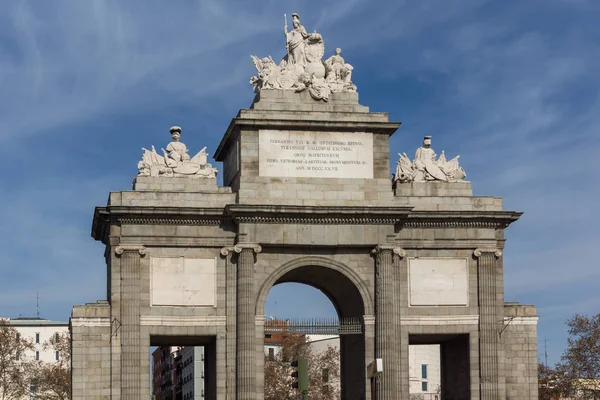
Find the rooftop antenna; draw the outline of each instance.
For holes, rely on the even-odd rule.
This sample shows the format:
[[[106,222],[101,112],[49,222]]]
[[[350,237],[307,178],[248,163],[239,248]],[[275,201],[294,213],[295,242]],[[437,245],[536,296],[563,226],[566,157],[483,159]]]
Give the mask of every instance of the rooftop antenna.
[[[39,292],[36,292],[36,310],[37,318],[41,317],[40,316],[39,307]]]
[[[544,351],[545,363],[546,367],[548,365],[548,361],[547,346],[547,339],[548,338],[544,337]]]

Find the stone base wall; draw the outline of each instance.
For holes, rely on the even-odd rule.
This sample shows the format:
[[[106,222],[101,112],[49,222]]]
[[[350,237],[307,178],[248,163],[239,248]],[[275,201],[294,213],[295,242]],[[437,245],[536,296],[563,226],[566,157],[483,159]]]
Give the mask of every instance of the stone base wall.
[[[432,197],[449,196],[472,197],[472,188],[470,182],[452,182],[430,181],[424,182],[414,182],[402,183],[396,182],[394,185],[394,196],[403,196],[416,197],[425,196]]]
[[[538,365],[537,342],[537,324],[536,307],[529,305],[521,305],[514,303],[507,303],[504,308],[505,313],[504,324],[504,330],[501,335],[501,339],[504,345],[506,372],[506,400],[538,399],[537,369]]]
[[[178,177],[155,177],[138,175],[134,178],[132,186],[133,190],[144,191],[169,191],[190,192],[194,192],[210,190],[215,191],[218,189],[216,178],[208,178],[192,176]]]
[[[332,93],[328,101],[314,101],[311,97],[308,91],[298,93],[294,91],[286,90],[263,90],[257,93],[250,108],[254,110],[283,111],[295,110],[300,111],[346,112],[353,113],[369,113],[369,108],[358,103],[358,92],[338,92]]]
[[[74,307],[73,310],[70,325],[72,340],[72,380],[73,400],[107,400],[111,398],[110,357],[110,305],[106,302],[98,302]]]

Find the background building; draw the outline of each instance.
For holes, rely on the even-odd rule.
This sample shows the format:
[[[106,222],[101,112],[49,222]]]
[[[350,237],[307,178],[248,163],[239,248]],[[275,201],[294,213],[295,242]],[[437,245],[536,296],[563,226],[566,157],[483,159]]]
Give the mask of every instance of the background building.
[[[54,362],[60,359],[60,354],[51,348],[44,349],[44,343],[48,342],[54,337],[59,336],[69,331],[69,326],[68,322],[64,322],[54,321],[37,317],[19,317],[14,319],[6,318],[2,318],[18,330],[20,337],[27,338],[34,344],[35,349],[29,352],[24,356],[45,362]]]
[[[22,357],[27,359],[40,361],[48,363],[53,363],[61,359],[62,355],[51,346],[44,346],[44,344],[49,344],[51,339],[60,337],[63,334],[69,332],[69,322],[54,321],[38,317],[19,317],[14,319],[8,318],[0,318],[0,320],[6,321],[18,331],[18,337],[30,340],[33,344],[34,348],[26,352]],[[30,381],[30,391],[35,393],[37,386],[35,380]],[[32,396],[29,398],[33,399],[36,397]]]
[[[425,400],[435,400],[441,398],[441,391],[440,349],[440,345],[437,344],[433,345],[409,345],[409,378],[410,384],[409,393]]]
[[[152,393],[155,400],[200,400],[204,398],[204,348],[200,346],[160,346],[152,352]]]

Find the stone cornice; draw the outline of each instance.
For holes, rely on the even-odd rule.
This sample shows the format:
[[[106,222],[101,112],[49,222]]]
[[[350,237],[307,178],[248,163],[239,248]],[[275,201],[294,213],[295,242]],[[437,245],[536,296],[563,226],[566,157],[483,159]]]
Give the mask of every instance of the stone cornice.
[[[223,216],[223,207],[158,207],[136,206],[109,206],[95,207],[91,236],[95,239],[107,244],[108,240],[109,228],[111,223],[143,225],[219,225],[228,219]]]
[[[424,229],[465,228],[498,229],[504,229],[519,218],[524,213],[512,211],[487,211],[483,212],[479,211],[414,211],[399,225],[403,228],[426,228]]]
[[[265,224],[278,223],[328,224],[394,224],[404,219],[409,214],[412,207],[366,207],[354,206],[342,207],[310,206],[246,205],[236,204],[226,206],[225,212],[235,223],[261,223]]]

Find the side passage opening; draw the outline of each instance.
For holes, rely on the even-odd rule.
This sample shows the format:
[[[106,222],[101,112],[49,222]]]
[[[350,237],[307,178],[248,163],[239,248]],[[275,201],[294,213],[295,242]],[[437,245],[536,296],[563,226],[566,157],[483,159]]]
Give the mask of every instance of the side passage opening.
[[[151,371],[150,382],[152,398],[156,400],[216,400],[216,338],[212,336],[151,336],[150,359]]]
[[[469,334],[439,334],[431,335],[425,334],[423,335],[409,335],[409,376],[410,384],[409,391],[411,400],[470,400],[470,371]]]

